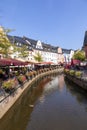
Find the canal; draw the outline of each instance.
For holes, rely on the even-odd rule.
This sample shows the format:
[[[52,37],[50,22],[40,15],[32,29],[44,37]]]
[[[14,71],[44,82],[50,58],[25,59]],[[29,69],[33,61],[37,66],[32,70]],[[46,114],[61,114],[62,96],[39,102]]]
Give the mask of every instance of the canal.
[[[53,75],[47,76],[41,79],[40,79],[34,83],[32,85],[28,91],[24,93],[16,103],[0,121],[0,130],[87,130],[87,93],[82,90],[78,89],[77,86],[73,85],[67,81],[64,80],[64,76],[62,74],[60,75]]]

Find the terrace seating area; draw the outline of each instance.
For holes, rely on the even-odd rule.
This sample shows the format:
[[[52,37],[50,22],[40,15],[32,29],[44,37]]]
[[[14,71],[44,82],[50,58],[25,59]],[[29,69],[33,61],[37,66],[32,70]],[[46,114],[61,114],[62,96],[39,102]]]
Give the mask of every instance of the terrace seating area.
[[[26,63],[13,59],[8,59],[10,60],[4,59],[0,59],[0,102],[1,102],[8,96],[14,94],[17,90],[18,88],[22,88],[26,82],[28,82],[34,78],[36,76],[42,73],[43,73],[53,70],[58,69],[60,66],[52,64],[52,65],[47,63],[39,64],[41,63],[37,64],[35,62],[33,69],[32,67],[32,63],[30,68],[29,69],[29,64],[25,62]]]

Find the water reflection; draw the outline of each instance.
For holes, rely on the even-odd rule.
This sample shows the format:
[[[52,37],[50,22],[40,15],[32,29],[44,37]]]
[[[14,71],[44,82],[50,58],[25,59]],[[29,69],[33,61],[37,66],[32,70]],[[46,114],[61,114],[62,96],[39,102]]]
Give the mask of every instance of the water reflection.
[[[46,76],[46,77],[41,80],[42,79],[37,80],[31,87],[28,91],[23,94],[17,102],[4,117],[0,122],[0,130],[25,130],[26,128],[26,126],[28,122],[30,119],[30,115],[33,110],[35,106],[35,103],[40,96],[41,98],[41,93],[42,95],[44,85],[51,80],[51,77],[50,76]],[[31,105],[34,105],[34,107],[31,107]]]
[[[78,130],[76,129],[83,130],[83,129],[86,130],[87,128],[86,122],[87,120],[87,114],[84,108],[84,102],[82,102],[79,106],[77,98],[74,98],[74,95],[78,97],[78,94],[83,97],[83,93],[81,93],[78,91],[73,91],[73,93],[69,90],[71,89],[72,91],[73,87],[73,84],[71,87],[66,83],[64,81],[64,77],[63,75],[59,75],[61,76],[54,77],[44,86],[42,94],[38,101],[36,106],[33,112],[32,113],[31,120],[28,124],[27,126],[27,130],[54,130],[52,129],[57,130],[59,129],[62,130],[68,129],[66,130]],[[86,101],[86,105],[87,104],[87,100],[85,96],[84,97]]]
[[[64,77],[63,75],[59,75],[58,78],[58,90],[61,91],[63,90],[65,86]]]
[[[78,130],[76,129],[83,130],[87,130],[87,123],[86,125],[87,119],[87,94],[83,91],[78,89],[72,84],[66,81],[64,81],[64,76],[62,75],[50,75],[38,80],[33,85],[32,83],[32,87],[24,92],[24,93],[17,102],[5,116],[0,122],[0,130],[59,130]]]
[[[86,111],[87,111],[87,92],[86,91],[82,89],[78,86],[74,84],[73,84],[66,80],[65,84],[66,82],[66,87],[68,91],[70,91],[71,94],[73,94],[71,95],[75,97],[79,104],[84,106]],[[72,87],[72,85],[73,85],[73,86]]]

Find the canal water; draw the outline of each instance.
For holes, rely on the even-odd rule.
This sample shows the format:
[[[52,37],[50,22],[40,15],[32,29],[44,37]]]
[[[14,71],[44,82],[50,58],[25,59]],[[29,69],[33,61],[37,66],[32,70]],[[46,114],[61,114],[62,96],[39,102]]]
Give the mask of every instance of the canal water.
[[[16,103],[0,121],[0,130],[87,130],[87,92],[85,92],[74,85],[65,80],[63,75],[50,75],[52,76],[47,76],[42,79],[40,79],[33,84],[32,85],[30,89],[25,92],[24,93]]]

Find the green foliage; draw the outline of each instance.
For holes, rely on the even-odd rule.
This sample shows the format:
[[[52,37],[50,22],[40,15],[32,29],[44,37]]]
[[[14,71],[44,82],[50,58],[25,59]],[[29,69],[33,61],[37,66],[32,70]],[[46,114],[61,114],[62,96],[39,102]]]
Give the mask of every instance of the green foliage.
[[[6,89],[11,88],[14,86],[14,81],[12,80],[7,80],[9,81],[4,81],[2,85],[2,87]]]
[[[39,62],[43,61],[41,54],[38,52],[34,57],[35,60]]]
[[[1,27],[0,28],[0,53],[4,55],[5,57],[9,57],[10,56],[8,55],[12,53],[10,48],[12,45],[8,38],[7,37],[7,33],[11,31],[9,29],[5,29]]]
[[[19,75],[18,77],[18,81],[22,82],[22,83],[27,80],[26,79],[25,75]]]
[[[28,50],[26,45],[21,46],[23,47],[17,48],[16,48],[19,53],[19,57],[24,58],[28,56],[29,54]]]
[[[75,70],[70,70],[69,73],[70,75],[74,76],[75,74]]]
[[[69,74],[70,69],[69,71],[69,69],[64,69],[64,73],[67,74]]]
[[[70,75],[75,76],[79,78],[82,76],[82,72],[80,71],[71,70],[67,69],[64,69],[64,73]]]
[[[82,73],[81,71],[76,71],[75,74],[76,77],[81,77]]]
[[[75,59],[83,61],[85,60],[85,52],[80,50],[79,50],[75,52],[73,56],[73,59]]]
[[[20,48],[15,45],[13,45],[13,52],[15,53],[16,52],[20,52]]]

